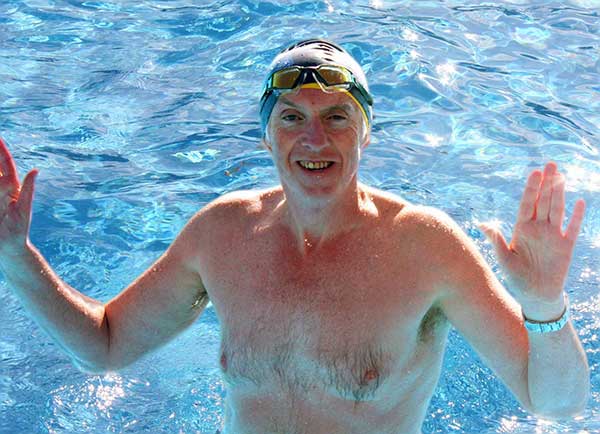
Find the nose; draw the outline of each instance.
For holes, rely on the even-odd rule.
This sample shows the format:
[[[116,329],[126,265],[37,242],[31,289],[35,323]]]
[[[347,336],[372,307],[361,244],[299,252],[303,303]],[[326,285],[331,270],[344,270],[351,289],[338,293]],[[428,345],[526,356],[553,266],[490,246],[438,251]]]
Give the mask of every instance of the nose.
[[[317,149],[321,148],[327,144],[327,137],[324,124],[322,120],[319,116],[314,116],[311,120],[306,126],[307,130],[306,130],[303,142],[305,146],[313,149]]]

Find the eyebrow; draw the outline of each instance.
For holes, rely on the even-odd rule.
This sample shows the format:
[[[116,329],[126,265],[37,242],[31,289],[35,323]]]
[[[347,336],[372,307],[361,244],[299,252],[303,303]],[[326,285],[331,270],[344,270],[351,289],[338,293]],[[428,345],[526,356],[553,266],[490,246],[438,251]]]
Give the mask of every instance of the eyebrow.
[[[347,112],[351,113],[356,111],[356,109],[355,105],[348,103],[344,103],[342,104],[338,104],[331,106],[325,110],[328,111],[333,111],[339,109],[341,109]]]
[[[285,97],[281,96],[280,95],[279,100],[280,102],[287,105],[297,109],[300,109],[300,107],[294,103],[286,99]]]
[[[353,104],[347,103],[343,103],[341,104],[337,104],[327,107],[323,111],[327,112],[334,111],[338,109],[341,109],[347,112],[355,112],[356,108]],[[278,99],[281,103],[296,109],[301,109],[301,107],[285,98],[286,97],[282,96]]]

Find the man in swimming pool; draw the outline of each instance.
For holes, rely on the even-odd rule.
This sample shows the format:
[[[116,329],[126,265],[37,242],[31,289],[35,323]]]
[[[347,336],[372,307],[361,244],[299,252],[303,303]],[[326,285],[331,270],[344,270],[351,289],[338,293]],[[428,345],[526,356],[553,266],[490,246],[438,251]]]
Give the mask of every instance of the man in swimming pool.
[[[563,288],[584,211],[584,201],[577,201],[566,232],[561,231],[565,211],[564,178],[553,163],[529,175],[510,245],[492,226],[481,227],[495,246],[499,261],[511,279],[514,299],[501,285],[473,243],[452,219],[438,210],[411,204],[400,198],[357,182],[358,160],[370,141],[371,99],[362,69],[348,53],[331,42],[311,39],[288,48],[275,59],[260,103],[264,140],[278,171],[282,185],[267,190],[234,192],[213,201],[194,215],[166,252],[148,270],[106,305],[83,295],[59,279],[28,238],[36,169],[29,172],[20,186],[13,161],[4,143],[0,143],[0,266],[9,283],[36,320],[62,345],[81,368],[97,372],[120,369],[161,345],[195,321],[211,299],[220,321],[222,332],[220,364],[227,384],[226,431],[231,434],[299,433],[348,434],[418,433],[440,373],[449,324],[453,324],[530,412],[548,417],[566,417],[582,411],[588,397],[589,375],[586,357],[568,315],[568,303]]]

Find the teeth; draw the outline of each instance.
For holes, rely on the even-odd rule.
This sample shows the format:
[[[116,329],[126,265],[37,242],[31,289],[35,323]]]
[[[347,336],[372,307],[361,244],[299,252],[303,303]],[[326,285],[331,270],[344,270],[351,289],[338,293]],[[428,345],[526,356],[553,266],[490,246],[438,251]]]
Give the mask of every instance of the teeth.
[[[332,162],[318,161],[307,161],[303,160],[298,163],[303,167],[312,170],[318,170],[326,168],[333,164]]]

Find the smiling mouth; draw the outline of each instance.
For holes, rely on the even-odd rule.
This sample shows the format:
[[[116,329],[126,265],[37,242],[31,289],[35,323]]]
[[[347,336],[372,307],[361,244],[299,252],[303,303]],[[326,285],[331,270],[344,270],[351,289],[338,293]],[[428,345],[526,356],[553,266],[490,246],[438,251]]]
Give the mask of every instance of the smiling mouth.
[[[318,161],[300,160],[302,161],[298,161],[298,164],[305,169],[310,170],[323,170],[328,168],[335,163],[328,161]]]

